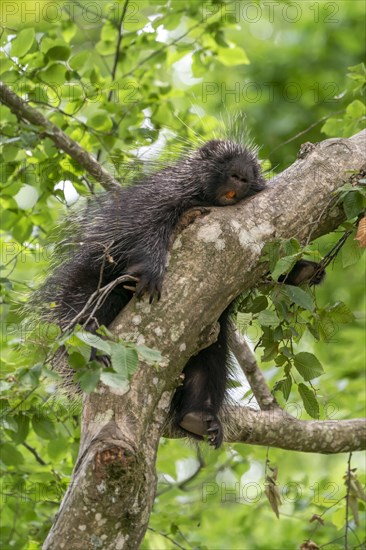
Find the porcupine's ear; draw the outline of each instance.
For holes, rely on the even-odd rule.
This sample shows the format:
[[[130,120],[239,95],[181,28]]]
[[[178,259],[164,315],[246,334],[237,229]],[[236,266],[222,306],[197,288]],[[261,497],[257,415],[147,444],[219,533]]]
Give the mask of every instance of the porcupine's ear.
[[[208,160],[216,155],[216,152],[219,147],[220,143],[220,140],[210,140],[206,142],[203,146],[199,148],[198,153],[202,159],[206,159]]]

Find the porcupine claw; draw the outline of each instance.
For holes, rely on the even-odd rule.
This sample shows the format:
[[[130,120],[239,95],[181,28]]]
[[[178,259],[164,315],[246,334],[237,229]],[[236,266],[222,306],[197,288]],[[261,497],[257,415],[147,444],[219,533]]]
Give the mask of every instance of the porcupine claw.
[[[137,299],[141,299],[146,291],[149,295],[149,303],[151,304],[155,297],[160,301],[162,286],[163,278],[162,276],[158,276],[148,271],[145,266],[141,265],[137,265],[129,267],[129,273],[134,279],[138,281],[134,290]]]
[[[221,423],[218,418],[212,415],[208,415],[206,418],[207,426],[208,440],[210,445],[216,449],[220,447],[222,443],[223,439],[223,432]]]
[[[220,447],[223,441],[223,429],[220,420],[212,413],[204,411],[191,411],[184,416],[177,424],[179,427],[192,436],[199,439],[203,439],[207,436],[208,443],[216,449]]]

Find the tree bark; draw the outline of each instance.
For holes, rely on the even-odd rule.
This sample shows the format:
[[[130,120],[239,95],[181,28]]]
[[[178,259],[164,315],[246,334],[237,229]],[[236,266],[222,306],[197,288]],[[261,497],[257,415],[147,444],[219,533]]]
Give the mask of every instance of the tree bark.
[[[164,429],[171,396],[184,365],[199,348],[199,342],[229,303],[241,292],[254,286],[268,268],[260,262],[261,250],[266,242],[273,239],[296,237],[304,243],[336,228],[345,217],[334,193],[350,176],[350,171],[360,171],[366,162],[365,145],[366,130],[349,139],[333,139],[322,142],[272,181],[266,191],[231,208],[213,208],[210,214],[198,220],[179,235],[173,245],[160,303],[149,305],[147,298],[139,302],[132,300],[116,319],[111,328],[117,336],[159,350],[164,358],[159,366],[152,367],[141,362],[127,394],[118,395],[118,391],[103,387],[97,392],[85,397],[81,446],[72,481],[63,501],[57,518],[44,544],[44,549],[70,548],[74,550],[101,547],[105,549],[134,549],[139,547],[145,533],[154,499],[156,481],[155,460],[159,438]],[[366,430],[363,420],[329,422],[299,421],[276,409],[258,412],[248,408],[231,410],[233,430],[225,439],[309,452],[332,453],[365,448]]]

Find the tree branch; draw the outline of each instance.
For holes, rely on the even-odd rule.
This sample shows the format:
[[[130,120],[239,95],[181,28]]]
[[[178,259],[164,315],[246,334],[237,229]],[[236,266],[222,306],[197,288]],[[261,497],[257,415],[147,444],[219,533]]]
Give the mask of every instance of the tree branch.
[[[272,394],[267,384],[263,374],[258,365],[255,357],[245,340],[241,336],[239,332],[232,326],[232,330],[230,334],[230,348],[238,362],[243,372],[246,377],[261,410],[267,410],[275,407],[279,408],[275,398]]]
[[[35,125],[42,129],[47,136],[54,142],[56,146],[68,154],[96,180],[108,191],[121,187],[118,181],[114,179],[112,175],[107,172],[97,160],[77,143],[69,137],[59,128],[49,120],[39,111],[30,106],[29,104],[7,87],[4,83],[0,82],[0,101],[6,105],[19,119]]]
[[[334,420],[319,421],[315,420],[298,420],[279,408],[266,411],[259,411],[246,407],[233,407],[225,411],[227,421],[230,426],[230,432],[227,436],[226,441],[239,442],[254,445],[268,446],[288,450],[326,454],[331,454],[354,451],[361,451],[366,449],[366,419]]]
[[[84,399],[81,446],[72,481],[63,501],[56,521],[44,545],[45,549],[58,548],[59,540],[75,550],[91,548],[99,542],[104,549],[134,549],[139,546],[146,530],[154,498],[156,481],[155,460],[159,438],[164,428],[171,396],[181,371],[188,360],[196,351],[199,338],[239,293],[255,285],[259,277],[265,274],[267,267],[260,261],[262,248],[269,240],[297,236],[302,242],[330,232],[344,219],[343,210],[335,204],[335,191],[349,179],[350,171],[359,171],[366,161],[365,130],[350,139],[333,139],[322,142],[274,179],[266,191],[233,207],[211,209],[212,213],[196,222],[177,237],[172,250],[161,300],[156,304],[132,300],[116,319],[111,328],[118,336],[159,350],[165,359],[155,368],[141,362],[127,394],[104,387]],[[335,422],[303,422],[290,418],[281,411],[274,410],[257,412],[244,408],[232,413],[233,433],[228,435],[229,439],[315,452],[314,442],[320,438],[318,452],[336,452],[363,447],[365,438],[362,420]],[[91,522],[90,514],[94,515],[92,537],[84,530],[81,538],[80,529]]]

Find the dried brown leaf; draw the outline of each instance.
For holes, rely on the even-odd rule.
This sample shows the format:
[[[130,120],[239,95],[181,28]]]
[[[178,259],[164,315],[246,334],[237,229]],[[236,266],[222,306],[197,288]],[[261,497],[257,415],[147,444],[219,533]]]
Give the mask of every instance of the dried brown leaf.
[[[300,546],[300,550],[319,550],[320,547],[313,541],[311,540],[307,540]]]
[[[360,221],[358,225],[357,233],[354,239],[359,241],[359,247],[361,248],[365,248],[366,246],[366,217],[363,217]]]

